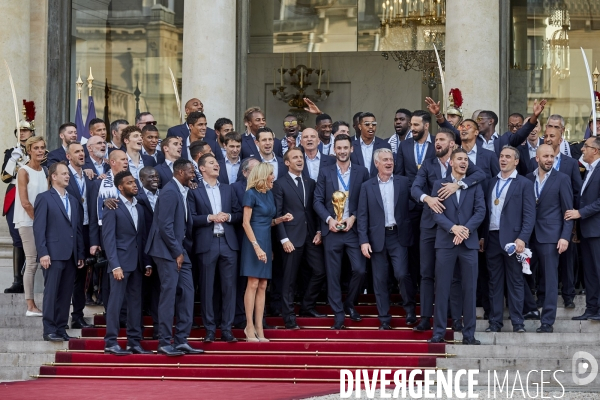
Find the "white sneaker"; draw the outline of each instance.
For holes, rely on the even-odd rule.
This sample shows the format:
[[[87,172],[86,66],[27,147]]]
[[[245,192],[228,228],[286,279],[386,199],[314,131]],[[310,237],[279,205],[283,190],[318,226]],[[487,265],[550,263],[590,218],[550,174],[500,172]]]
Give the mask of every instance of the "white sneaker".
[[[26,313],[26,317],[41,317],[44,315],[40,312],[36,312],[27,310]]]

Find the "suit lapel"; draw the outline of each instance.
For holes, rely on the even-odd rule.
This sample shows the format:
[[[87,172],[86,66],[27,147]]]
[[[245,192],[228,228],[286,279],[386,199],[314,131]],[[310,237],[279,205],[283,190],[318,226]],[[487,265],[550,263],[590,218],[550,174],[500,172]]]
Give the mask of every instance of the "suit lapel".
[[[394,179],[394,205],[397,204],[400,192],[400,189],[399,184],[397,181],[397,176],[395,176]]]
[[[382,210],[385,210],[383,205],[383,201],[380,189],[379,188],[379,180],[374,178],[373,183],[373,187],[372,189],[375,195],[377,201]],[[394,187],[394,192],[396,192],[395,188],[395,184]],[[396,196],[395,193],[394,196]]]
[[[516,189],[517,184],[518,185],[517,181],[518,179],[518,174],[517,177],[513,178],[508,188],[506,193],[505,198],[504,204],[506,205],[512,195]],[[500,188],[501,189],[504,183],[501,183]]]
[[[131,214],[127,208],[123,205],[122,207],[119,207],[115,210],[121,210],[120,212],[125,215],[125,216],[127,219],[131,224],[135,231],[135,224],[131,215]],[[138,214],[138,219],[139,217],[139,212]]]
[[[585,187],[583,188],[582,193],[586,191],[590,185],[595,176],[594,176],[600,168],[600,164],[596,166],[596,167],[589,178],[589,179]],[[588,171],[583,181],[584,183],[587,176],[588,173],[589,175],[589,171]]]
[[[406,154],[406,158],[408,159],[408,164],[412,166],[416,169],[417,169],[417,165],[415,157],[415,151],[416,151],[415,147],[417,146],[417,142],[412,138],[408,139],[406,139],[411,141],[411,145],[406,147],[410,147],[409,148],[408,154]],[[406,169],[406,164],[405,167]]]
[[[299,198],[304,207],[304,203],[303,198],[304,194],[289,174],[286,174],[283,178],[284,180],[296,194]],[[304,181],[303,184],[304,186]]]
[[[541,202],[546,193],[549,191],[552,186],[556,181],[556,171],[553,172],[555,173],[551,173],[549,177],[548,175],[547,181],[544,185],[542,189],[538,199],[538,203]],[[535,186],[535,181],[534,184]]]
[[[211,210],[211,213],[214,213],[214,209],[213,211],[211,205],[209,197],[208,199],[208,194],[206,188],[202,185],[196,189],[202,201],[209,210]]]
[[[355,156],[358,164],[362,166],[367,167],[365,164],[364,158],[362,152],[362,148],[360,142],[360,140],[355,140],[353,144]]]
[[[59,207],[64,216],[67,220],[70,220],[65,208],[65,205],[60,197],[60,196],[56,190],[57,189],[52,188],[51,191],[52,196]]]

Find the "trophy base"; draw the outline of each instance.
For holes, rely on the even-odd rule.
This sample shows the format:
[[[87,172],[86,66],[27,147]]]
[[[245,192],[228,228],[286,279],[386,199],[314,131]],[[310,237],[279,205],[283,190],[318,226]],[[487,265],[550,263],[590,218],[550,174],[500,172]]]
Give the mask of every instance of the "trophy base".
[[[346,223],[342,223],[344,224],[340,224],[336,225],[336,229],[339,231],[341,231],[345,229],[346,229]]]

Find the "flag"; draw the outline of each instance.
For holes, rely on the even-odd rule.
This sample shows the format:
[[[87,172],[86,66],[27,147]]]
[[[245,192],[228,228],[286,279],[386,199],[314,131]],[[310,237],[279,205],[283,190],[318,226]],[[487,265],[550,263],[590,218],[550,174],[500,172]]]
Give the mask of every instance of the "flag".
[[[75,123],[77,131],[77,141],[81,141],[85,131],[85,126],[83,122],[82,115],[82,106],[81,99],[78,99],[77,102],[75,119]],[[88,131],[86,137],[89,137],[89,133]]]
[[[88,110],[86,122],[85,127],[85,131],[82,136],[89,139],[89,130],[90,126],[89,125],[91,120],[96,118],[96,114],[95,109],[93,97],[90,95],[88,98]]]

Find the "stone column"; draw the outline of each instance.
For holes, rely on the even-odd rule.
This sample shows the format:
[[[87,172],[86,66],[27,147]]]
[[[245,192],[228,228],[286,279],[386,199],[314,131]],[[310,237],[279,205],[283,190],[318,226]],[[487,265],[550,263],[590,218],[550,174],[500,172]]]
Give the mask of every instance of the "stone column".
[[[499,92],[500,54],[499,25],[500,12],[498,0],[447,0],[446,41],[445,45],[446,89],[448,93],[451,88],[459,88],[463,94],[465,115],[470,117],[472,112],[477,109],[489,109],[499,114]]]
[[[0,15],[4,16],[0,27],[0,57],[5,60],[9,65],[14,83],[20,119],[23,99],[30,99],[29,89],[30,85],[30,2],[19,0],[5,0],[0,2]],[[16,128],[14,106],[9,80],[4,61],[0,61],[0,111],[0,152],[7,148],[16,146],[17,140],[13,133]],[[36,121],[39,125],[43,125],[44,121]],[[1,193],[4,194],[4,188]]]
[[[236,1],[185,1],[184,6],[183,60],[182,75],[182,108],[188,99],[195,97],[203,101],[209,127],[220,117],[226,117],[232,119],[235,125],[236,61]]]

